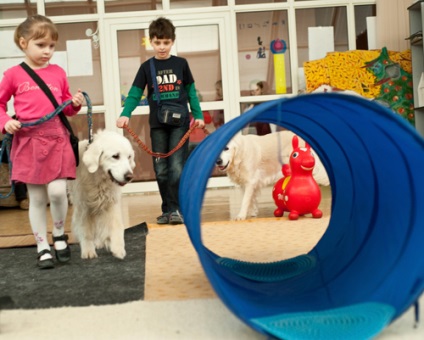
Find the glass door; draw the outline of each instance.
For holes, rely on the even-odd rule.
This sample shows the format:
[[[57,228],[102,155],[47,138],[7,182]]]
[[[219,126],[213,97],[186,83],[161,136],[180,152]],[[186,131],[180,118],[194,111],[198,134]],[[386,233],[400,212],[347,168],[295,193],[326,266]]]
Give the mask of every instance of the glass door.
[[[218,18],[215,12],[213,17],[196,18],[188,19],[186,15],[183,20],[176,16],[166,16],[172,21],[176,28],[176,40],[171,54],[187,59],[194,78],[196,87],[205,119],[207,132],[212,133],[228,119],[226,113],[229,100],[225,101],[225,95],[228,90],[223,84],[228,84],[228,65],[223,56],[222,50],[225,45],[225,25],[228,25],[228,19],[225,14]],[[156,17],[137,17],[124,24],[111,22],[106,24],[105,31],[110,38],[109,50],[106,56],[112,66],[111,78],[109,82],[107,100],[112,101],[108,107],[115,107],[115,112],[108,114],[106,125],[115,128],[115,121],[119,116],[140,65],[154,55],[149,39],[148,26]],[[155,191],[157,187],[151,157],[125,129],[124,134],[132,143],[136,154],[135,180],[125,189],[131,192],[148,191]],[[137,108],[133,112],[129,126],[146,146],[151,150],[150,135],[150,129],[148,121],[149,109],[144,92]],[[213,186],[229,185],[225,175],[215,170],[212,175]],[[190,151],[207,136],[196,131],[190,135]]]

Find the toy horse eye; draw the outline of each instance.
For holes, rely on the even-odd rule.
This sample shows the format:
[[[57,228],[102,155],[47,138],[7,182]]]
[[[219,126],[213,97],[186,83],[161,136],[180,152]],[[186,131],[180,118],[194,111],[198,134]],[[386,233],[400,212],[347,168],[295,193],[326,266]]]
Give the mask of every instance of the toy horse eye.
[[[292,156],[292,158],[296,158],[300,155],[299,154],[298,152],[294,152]]]

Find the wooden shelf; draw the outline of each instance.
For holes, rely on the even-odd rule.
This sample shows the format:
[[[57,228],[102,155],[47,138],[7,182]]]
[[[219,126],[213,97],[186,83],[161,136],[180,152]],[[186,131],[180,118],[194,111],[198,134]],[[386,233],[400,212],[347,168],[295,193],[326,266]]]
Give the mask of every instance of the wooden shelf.
[[[420,5],[422,1],[423,3],[424,0],[420,0],[420,1],[418,1],[413,4],[406,9],[411,10],[418,10],[420,9]]]
[[[414,33],[405,39],[406,40],[410,40],[411,45],[422,45],[423,43],[423,32],[421,31],[419,31]]]

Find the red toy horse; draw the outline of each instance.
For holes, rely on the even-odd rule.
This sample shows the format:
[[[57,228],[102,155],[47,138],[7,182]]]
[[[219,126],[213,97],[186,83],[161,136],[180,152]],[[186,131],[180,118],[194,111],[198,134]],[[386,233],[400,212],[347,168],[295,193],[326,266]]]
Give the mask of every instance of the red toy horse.
[[[305,147],[299,147],[299,140],[297,136],[293,136],[292,142],[293,150],[290,156],[290,165],[284,164],[282,168],[283,176],[274,186],[273,191],[273,198],[278,208],[274,211],[274,217],[282,217],[285,211],[289,212],[289,220],[297,220],[299,216],[312,213],[313,218],[322,218],[322,211],[318,209],[321,199],[321,193],[318,185],[312,175],[315,164],[315,159],[312,153],[309,145],[305,142]]]

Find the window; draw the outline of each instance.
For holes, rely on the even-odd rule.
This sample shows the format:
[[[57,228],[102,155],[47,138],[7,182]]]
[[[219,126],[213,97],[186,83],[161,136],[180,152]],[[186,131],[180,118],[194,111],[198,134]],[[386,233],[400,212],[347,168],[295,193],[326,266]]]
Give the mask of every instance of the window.
[[[287,11],[283,10],[281,11],[269,11],[257,12],[237,13],[237,26],[238,54],[241,96],[250,96],[252,87],[259,81],[264,83],[265,94],[279,94],[292,93],[289,49],[288,22]]]
[[[74,0],[70,1],[56,0],[44,0],[45,6],[45,12],[47,16],[77,15],[84,14],[93,14],[97,13],[97,2],[94,0]]]
[[[154,10],[158,10],[162,9],[162,0],[105,0],[105,13],[120,12],[143,11]]]
[[[30,0],[26,1],[20,0],[2,0],[0,8],[0,18],[3,19],[26,18],[27,16],[32,15],[37,13],[37,0]]]
[[[287,2],[287,0],[235,0],[235,4],[237,5],[254,4],[261,4],[272,3],[276,3]]]
[[[338,51],[344,51],[348,50],[347,18],[346,7],[328,7],[326,8],[302,9],[296,10],[296,30],[298,42],[298,60],[299,68],[306,61],[323,58],[327,52]]]
[[[67,71],[69,83],[71,90],[76,91],[79,87],[89,94],[93,105],[104,105],[102,86],[102,76],[101,69],[100,50],[93,40],[93,37],[87,36],[87,33],[97,32],[97,22],[81,22],[83,23],[61,24],[57,24],[59,35],[59,39],[54,56],[54,58],[59,58],[60,51],[64,54],[61,60],[67,64],[68,68],[64,64],[60,65]],[[70,61],[71,55],[86,53],[88,57],[91,53],[91,64],[80,64],[73,74],[70,69],[71,65]],[[60,60],[56,59],[56,63]]]
[[[223,6],[227,6],[227,0],[170,0],[170,5],[171,9],[188,8],[209,7]]]
[[[362,6],[354,6],[355,12],[355,19],[356,41],[356,49],[365,50],[369,49],[368,39],[367,34],[368,34],[367,25],[367,18],[376,16],[376,5],[364,5]]]
[[[68,81],[72,95],[79,89],[85,92],[89,95],[92,105],[104,105],[101,66],[100,51],[95,39],[86,33],[97,32],[97,22],[81,22],[83,23],[61,24],[57,24],[59,35],[59,39],[52,63],[57,63],[64,68],[68,75]],[[71,124],[75,133],[81,139],[88,138],[89,128],[86,114],[80,114],[69,118]],[[92,116],[93,128],[93,132],[105,127],[105,122],[104,113],[97,113]],[[78,58],[83,55],[85,56],[79,63]],[[90,59],[91,54],[91,63],[86,61]]]

